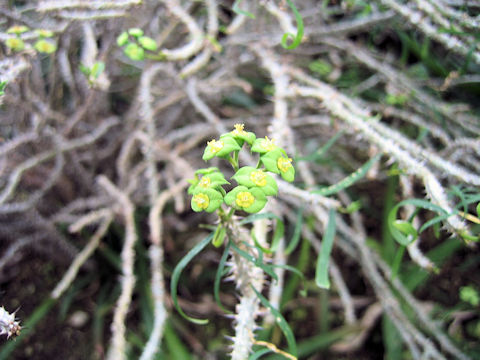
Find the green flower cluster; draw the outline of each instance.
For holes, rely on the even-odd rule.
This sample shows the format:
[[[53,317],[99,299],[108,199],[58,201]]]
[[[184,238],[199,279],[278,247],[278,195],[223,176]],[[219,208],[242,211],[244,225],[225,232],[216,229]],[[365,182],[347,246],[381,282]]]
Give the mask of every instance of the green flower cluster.
[[[144,36],[143,30],[136,28],[130,28],[129,30],[121,33],[117,38],[117,45],[124,48],[124,52],[126,56],[133,60],[138,61],[144,60],[146,56],[147,57],[152,57],[147,55],[145,51],[153,52],[157,51],[158,46],[155,40],[147,36]]]
[[[25,49],[26,45],[24,41],[21,36],[24,33],[30,31],[29,27],[22,25],[15,25],[7,29],[7,34],[13,35],[5,40],[5,45],[11,50],[15,52],[19,52]],[[56,51],[57,47],[55,43],[48,38],[52,38],[54,35],[53,31],[42,29],[37,29],[33,31],[37,37],[37,39],[34,44],[33,47],[37,52],[46,54],[50,54]]]
[[[257,139],[255,133],[244,131],[244,124],[236,124],[234,130],[219,137],[221,138],[209,141],[203,155],[203,160],[207,161],[215,157],[227,159],[236,171],[232,178],[239,184],[227,193],[222,186],[229,183],[217,167],[212,167],[196,171],[194,179],[190,180],[191,185],[187,192],[192,195],[191,205],[193,210],[197,212],[201,211],[212,212],[220,208],[221,204],[225,203],[233,209],[245,211],[249,213],[256,213],[263,209],[267,201],[267,196],[274,196],[279,192],[276,180],[268,172],[278,174],[285,180],[291,183],[294,179],[295,171],[291,159],[287,157],[286,152],[267,137]],[[260,157],[257,167],[246,166],[238,168],[238,153],[246,142],[253,152],[259,153]]]

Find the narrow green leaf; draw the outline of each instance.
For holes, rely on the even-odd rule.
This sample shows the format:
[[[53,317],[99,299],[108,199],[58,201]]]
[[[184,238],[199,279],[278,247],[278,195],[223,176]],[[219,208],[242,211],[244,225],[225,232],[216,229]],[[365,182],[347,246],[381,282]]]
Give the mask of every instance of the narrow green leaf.
[[[213,237],[213,233],[205,238],[194,246],[180,261],[175,268],[172,274],[170,291],[171,293],[172,300],[176,309],[180,314],[181,316],[190,321],[197,324],[205,324],[209,323],[207,319],[198,319],[190,317],[184,313],[178,303],[177,292],[177,288],[180,277],[183,270],[195,256],[203,250],[209,243]]]
[[[296,161],[305,161],[314,162],[319,160],[325,157],[326,154],[329,150],[335,143],[344,133],[344,130],[341,130],[328,140],[326,144],[324,145],[319,149],[313,153],[309,155],[296,159]]]
[[[445,215],[440,215],[435,217],[423,224],[420,228],[418,232],[421,233],[428,228],[436,224],[445,220],[451,216],[453,215],[451,214],[443,214]]]
[[[298,345],[298,357],[302,359],[312,358],[308,356],[318,354],[322,349],[326,349],[332,344],[343,339],[345,339],[350,335],[355,334],[359,334],[363,329],[359,326],[345,326],[338,329],[332,330],[328,332],[319,334],[302,341]]]
[[[252,18],[250,19],[255,19],[255,15],[247,11],[243,10],[240,9],[239,6],[242,0],[236,0],[234,4],[232,9],[235,13],[239,15],[243,15]]]
[[[248,216],[239,222],[239,225],[244,225],[250,223],[252,223],[257,220],[264,219],[275,219],[279,221],[281,221],[281,218],[271,212],[264,212],[266,213],[256,214],[255,214]]]
[[[117,45],[121,47],[122,46],[126,45],[128,41],[128,33],[126,32],[122,32],[117,38]]]
[[[403,206],[408,205],[412,205],[416,207],[426,209],[435,212],[439,213],[441,216],[448,215],[446,211],[441,207],[430,202],[426,200],[420,199],[407,199],[397,204],[390,211],[387,218],[387,224],[390,231],[395,240],[400,244],[405,246],[409,244],[415,240],[407,236],[398,228],[397,215],[398,210]],[[420,232],[424,230],[426,228],[422,228]]]
[[[400,220],[395,220],[392,225],[398,230],[404,234],[409,240],[409,244],[413,242],[418,238],[418,234],[416,230],[412,224],[408,221]],[[404,245],[409,245],[407,244],[401,244]]]
[[[95,62],[95,63],[92,67],[91,74],[96,80],[105,69],[105,63],[101,61],[97,61],[99,62]]]
[[[249,360],[256,360],[263,356],[264,355],[273,351],[273,350],[266,348],[264,348],[257,351],[251,355],[250,354]]]
[[[325,233],[322,241],[320,254],[319,254],[316,267],[315,281],[317,285],[321,288],[330,289],[330,284],[328,276],[328,268],[330,255],[333,245],[333,243],[336,231],[336,219],[335,221],[336,214],[334,209],[330,209],[329,213],[329,217]]]
[[[226,234],[226,230],[223,224],[219,224],[216,229],[214,235],[212,242],[213,245],[218,248],[219,247],[223,244]]]
[[[350,175],[345,178],[341,180],[337,183],[327,187],[312,191],[312,193],[321,195],[326,196],[334,194],[352,185],[359,180],[365,176],[370,168],[380,159],[381,155],[380,153],[373,157],[367,162],[362,166]]]
[[[232,312],[225,308],[222,304],[220,300],[219,293],[221,278],[225,275],[224,272],[226,260],[227,260],[231,244],[231,241],[228,241],[218,266],[215,278],[214,287],[214,297],[217,304],[224,312],[229,313],[231,314]]]
[[[4,90],[7,84],[7,81],[0,81],[0,95],[3,95],[4,94]]]
[[[178,336],[176,331],[173,329],[170,320],[166,322],[164,334],[164,343],[171,357],[166,356],[165,358],[173,358],[185,360],[189,360],[193,358],[183,340]],[[156,356],[154,360],[159,360]]]
[[[260,268],[271,277],[276,281],[278,281],[278,277],[275,273],[272,267],[272,266],[264,264],[263,261],[263,254],[260,249],[260,257],[258,258],[241,249],[232,242],[231,241],[231,245],[233,249],[234,250],[241,256],[256,266]]]
[[[292,253],[296,248],[298,245],[300,239],[301,231],[303,224],[303,209],[299,209],[296,220],[295,225],[295,226],[292,238],[290,242],[285,250],[285,254],[288,255]]]
[[[281,43],[282,47],[289,50],[294,49],[300,44],[303,38],[304,31],[304,27],[303,20],[300,14],[291,0],[286,0],[288,4],[294,13],[295,18],[297,23],[297,34],[295,35],[291,33],[285,33],[282,38]],[[293,42],[289,45],[287,43],[288,38],[293,38]]]
[[[271,303],[259,292],[252,286],[251,286],[253,290],[257,296],[260,300],[263,306],[267,307],[275,318],[276,319],[276,323],[280,328],[285,336],[287,340],[289,351],[292,355],[297,356],[297,347],[295,338],[293,333],[290,327],[287,322],[279,311],[271,305]]]
[[[266,249],[261,246],[257,244],[262,250],[263,252],[268,253],[273,253],[277,250],[280,240],[284,235],[284,223],[282,219],[278,216],[270,212],[265,212],[267,213],[255,214],[251,215],[240,221],[240,225],[249,224],[247,223],[252,223],[257,220],[264,219],[275,219],[276,221],[275,230],[273,235],[272,244],[270,249]],[[256,239],[254,239],[256,243]]]

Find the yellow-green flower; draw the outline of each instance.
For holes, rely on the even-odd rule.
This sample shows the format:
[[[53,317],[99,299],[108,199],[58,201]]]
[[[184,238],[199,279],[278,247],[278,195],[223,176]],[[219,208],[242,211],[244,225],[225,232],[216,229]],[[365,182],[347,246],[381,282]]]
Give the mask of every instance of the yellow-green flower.
[[[292,164],[292,160],[291,158],[283,157],[283,156],[278,158],[277,162],[277,166],[283,179],[289,182],[293,182],[295,175],[295,170]]]
[[[233,189],[226,195],[224,199],[226,204],[235,208],[241,210],[245,211],[249,213],[256,213],[263,209],[265,205],[267,200],[265,195],[259,188],[255,187],[250,189],[244,186],[238,186]]]
[[[36,29],[35,32],[39,37],[44,38],[49,38],[53,36],[55,34],[52,31],[44,29]]]
[[[125,55],[129,57],[131,59],[136,61],[140,61],[144,59],[144,49],[136,44],[134,43],[128,43],[124,50]]]
[[[10,34],[14,34],[19,35],[23,33],[28,31],[30,29],[26,26],[22,25],[16,25],[7,29],[7,33]]]
[[[256,137],[254,133],[245,131],[245,125],[243,124],[235,124],[234,126],[234,130],[221,136],[221,140],[227,137],[233,137],[238,143],[240,147],[243,146],[244,142],[247,142],[250,146],[255,141]]]
[[[281,157],[277,160],[277,165],[278,169],[282,172],[285,172],[289,170],[292,166],[291,161],[292,163],[292,159],[291,158],[287,158]]]
[[[197,189],[207,189],[209,188],[221,191],[220,189],[222,185],[230,183],[225,179],[223,174],[215,167],[204,169],[200,169],[196,171],[194,179],[188,180],[191,185],[188,189],[188,194],[194,194]],[[201,180],[197,175],[202,174]]]
[[[9,48],[14,51],[20,51],[24,49],[25,48],[25,44],[23,40],[19,38],[8,38],[5,42],[6,46]]]
[[[218,140],[212,139],[211,141],[207,142],[207,146],[209,146],[211,147],[211,151],[216,154],[217,153],[221,150],[222,150],[224,146],[224,142],[222,140]]]
[[[250,174],[250,180],[257,186],[262,187],[266,185],[267,183],[267,175],[261,170],[255,170],[257,171],[252,171]]]
[[[292,164],[292,159],[288,158],[284,150],[278,147],[277,148],[269,152],[262,154],[260,158],[261,163],[265,166],[266,170],[270,171],[277,174],[280,174],[285,181],[291,182],[294,180],[295,170]]]
[[[211,183],[211,179],[207,176],[205,176],[199,181],[198,185],[199,187],[206,188],[210,187]]]
[[[197,207],[203,210],[204,210],[209,207],[210,202],[209,198],[206,194],[202,193],[200,193],[193,196],[192,201],[193,202],[195,203]]]
[[[202,158],[206,161],[211,159],[216,156],[220,157],[224,157],[233,151],[240,150],[240,146],[234,138],[230,136],[226,136],[218,140],[213,139],[213,140],[207,142],[207,146],[205,150]]]
[[[235,124],[234,127],[234,131],[233,129],[232,134],[238,136],[242,135],[246,135],[247,133],[244,129],[245,125],[243,124]]]
[[[223,197],[221,193],[216,190],[209,188],[204,189],[202,188],[197,188],[194,192],[191,202],[192,209],[196,212],[205,211],[210,213],[216,210],[220,207],[223,202]]]
[[[257,152],[261,154],[264,154],[279,149],[279,147],[275,144],[275,140],[273,139],[269,139],[266,135],[265,138],[259,138],[254,141],[252,147],[251,151],[253,152]]]
[[[53,42],[43,39],[39,39],[34,45],[34,47],[37,51],[41,53],[50,54],[56,51],[57,47],[56,46]]]
[[[240,185],[245,186],[249,188],[257,187],[267,196],[276,195],[278,192],[278,187],[276,182],[274,178],[270,175],[265,173],[265,171],[261,169],[257,169],[253,167],[246,166],[241,168],[240,168],[232,178]]]
[[[254,204],[255,198],[250,192],[246,191],[240,191],[242,192],[238,192],[235,198],[235,202],[239,207],[243,208],[247,208]]]

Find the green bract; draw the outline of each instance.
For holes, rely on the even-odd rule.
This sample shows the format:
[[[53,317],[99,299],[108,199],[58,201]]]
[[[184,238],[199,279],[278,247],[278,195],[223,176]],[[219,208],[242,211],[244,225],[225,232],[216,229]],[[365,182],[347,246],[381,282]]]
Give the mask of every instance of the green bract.
[[[252,132],[248,132],[244,130],[244,124],[236,124],[234,125],[235,129],[234,130],[228,133],[221,136],[221,138],[223,138],[229,136],[234,138],[238,143],[240,147],[243,146],[244,142],[247,142],[250,146],[255,141],[256,137],[256,135]]]
[[[292,160],[291,158],[280,156],[277,160],[277,167],[279,170],[281,176],[285,181],[289,182],[293,182],[294,180],[295,174],[295,170],[292,164]]]
[[[232,178],[237,181],[241,185],[246,186],[249,188],[256,187],[260,189],[266,196],[276,195],[278,192],[278,187],[276,182],[274,178],[270,175],[266,174],[264,170],[258,169],[251,167],[247,166],[239,169],[235,175]]]
[[[225,178],[223,174],[217,171],[214,171],[204,175],[199,179],[197,174],[195,174],[195,178],[188,181],[192,184],[189,188],[187,193],[192,194],[198,189],[205,189],[210,188],[214,189],[218,188],[222,185],[226,184],[230,184]]]
[[[130,59],[135,60],[143,60],[144,58],[144,49],[134,43],[128,43],[128,44],[125,48],[124,52]]]
[[[281,149],[276,145],[275,144],[275,140],[273,139],[269,139],[266,135],[265,138],[259,138],[254,141],[251,150],[253,152],[257,152],[261,154],[265,154],[265,153],[279,149]]]
[[[256,213],[263,209],[267,201],[266,197],[262,190],[256,187],[250,189],[244,186],[237,186],[228,193],[225,197],[225,203],[233,208],[245,211],[249,213]]]
[[[16,25],[7,29],[7,33],[10,34],[14,34],[18,35],[28,31],[30,29],[26,26],[22,25]]]
[[[138,41],[143,48],[147,50],[154,51],[158,50],[157,49],[157,44],[154,39],[151,38],[146,36],[142,36],[138,38]]]
[[[117,44],[118,46],[122,46],[126,45],[128,41],[128,37],[129,37],[127,32],[122,32],[117,38]]]
[[[211,159],[216,156],[220,157],[224,157],[228,155],[232,151],[240,150],[240,147],[236,141],[236,140],[231,137],[224,137],[219,140],[212,139],[214,140],[209,141],[203,155],[202,159],[206,161]]]
[[[198,169],[199,170],[195,171],[195,174],[200,174],[204,175],[209,174],[216,172],[220,172],[219,168],[217,167],[208,167],[210,168],[206,168]]]
[[[8,38],[5,42],[6,46],[14,51],[20,51],[24,49],[25,48],[25,44],[23,40],[19,38]]]
[[[40,38],[48,38],[53,37],[54,33],[52,31],[44,29],[36,29],[35,32]]]
[[[261,155],[260,160],[267,170],[274,173],[279,174],[280,174],[280,171],[277,164],[278,163],[278,159],[282,157],[283,154],[281,148],[277,148],[273,150],[268,152]]]
[[[193,196],[191,201],[191,205],[192,209],[196,212],[206,211],[206,212],[210,213],[216,210],[220,207],[223,202],[223,197],[221,193],[216,190],[209,188],[204,189],[197,189],[193,192]]]
[[[138,28],[132,28],[128,30],[128,34],[130,34],[132,36],[137,38],[143,36],[144,33],[143,30],[142,30]]]
[[[50,54],[56,51],[57,47],[56,46],[53,42],[43,39],[39,39],[34,45],[34,47],[38,52],[43,53]]]

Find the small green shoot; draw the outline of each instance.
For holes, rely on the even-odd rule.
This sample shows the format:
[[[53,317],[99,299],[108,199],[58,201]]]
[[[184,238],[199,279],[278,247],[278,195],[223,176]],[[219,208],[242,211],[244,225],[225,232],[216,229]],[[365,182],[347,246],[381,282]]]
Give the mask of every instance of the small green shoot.
[[[236,0],[233,6],[232,10],[238,15],[242,15],[252,18],[250,19],[255,19],[255,15],[247,11],[243,10],[242,11],[239,7],[242,0]]]
[[[293,332],[285,319],[279,311],[273,307],[269,301],[259,292],[252,286],[253,291],[255,292],[257,296],[261,301],[262,305],[269,309],[274,317],[275,317],[276,323],[280,328],[285,336],[287,340],[289,351],[292,354],[296,357],[297,355],[297,347],[295,338]]]
[[[465,302],[468,303],[474,307],[477,307],[480,303],[480,295],[479,293],[474,287],[470,286],[460,287],[460,299]]]
[[[3,95],[4,95],[4,90],[7,84],[7,81],[0,81],[0,96]]]
[[[352,174],[341,180],[337,183],[327,187],[312,191],[312,193],[321,195],[326,196],[334,194],[352,185],[356,182],[361,179],[366,175],[368,171],[380,158],[382,154],[377,154],[361,167],[354,172]]]
[[[170,289],[172,300],[176,309],[180,314],[183,317],[189,321],[198,324],[203,325],[208,323],[208,319],[199,319],[191,317],[185,314],[181,307],[179,306],[178,301],[177,293],[178,283],[180,279],[181,274],[183,270],[195,256],[203,250],[211,241],[213,237],[213,234],[206,237],[200,242],[195,245],[180,261],[175,268],[171,280],[171,285]]]
[[[286,0],[288,4],[294,13],[295,18],[297,23],[297,34],[287,33],[284,34],[281,41],[281,44],[283,48],[290,50],[294,49],[299,46],[303,38],[304,32],[304,27],[303,20],[300,14],[291,0]],[[288,45],[289,38],[293,39],[292,44]]]
[[[332,249],[336,231],[336,214],[334,209],[330,209],[329,214],[328,221],[324,236],[322,240],[321,250],[317,261],[315,277],[315,282],[318,287],[326,289],[330,289],[330,283],[328,275],[328,269],[330,254]]]

